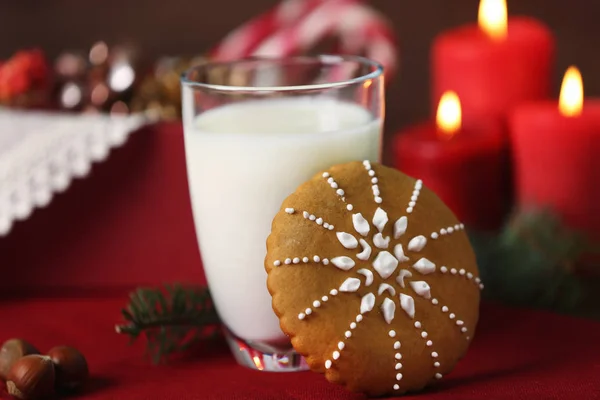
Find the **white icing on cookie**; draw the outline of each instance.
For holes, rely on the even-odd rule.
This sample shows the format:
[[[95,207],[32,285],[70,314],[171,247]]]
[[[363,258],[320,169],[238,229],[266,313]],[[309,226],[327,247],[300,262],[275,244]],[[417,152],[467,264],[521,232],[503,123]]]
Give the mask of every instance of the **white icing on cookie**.
[[[355,213],[357,214],[353,214],[352,218],[354,227],[357,232],[363,236],[367,236],[370,230],[370,228],[369,224],[366,220],[362,215],[361,213]]]
[[[454,268],[449,269],[445,266],[440,267],[440,272],[444,274],[450,272],[450,274],[455,276],[457,275],[461,277],[465,277],[471,282],[478,286],[480,290],[483,290],[484,286],[481,282],[480,278],[473,275],[473,273],[469,272],[468,272],[464,269],[456,270],[458,269]]]
[[[295,212],[294,208],[285,208],[285,212],[289,214],[293,214]]]
[[[412,297],[402,293],[400,295],[400,303],[401,307],[411,319],[414,318],[415,314],[415,307],[414,300]]]
[[[411,287],[418,295],[427,299],[431,299],[431,295],[430,291],[431,289],[428,283],[424,281],[413,281],[411,282],[410,283]]]
[[[340,285],[339,290],[339,291],[344,292],[356,292],[359,288],[361,284],[360,280],[356,278],[348,278]]]
[[[468,332],[468,329],[465,325],[464,327],[465,323],[462,319],[457,319],[455,322],[456,326],[460,328],[460,332],[464,334]],[[449,308],[446,305],[442,306],[441,310],[444,314],[449,312]],[[450,313],[448,316],[450,320],[455,320],[453,319],[457,316],[453,313]],[[467,335],[466,340],[470,339]]]
[[[345,348],[345,341],[339,341],[337,345],[337,349],[332,352],[332,357],[331,357],[334,361],[339,359],[341,355],[340,351]],[[359,314],[356,319],[356,322],[350,322],[350,330],[347,330],[344,334],[345,338],[348,339],[352,337],[352,330],[356,328],[358,323],[362,322],[362,318],[358,318]],[[326,360],[325,365],[326,369],[331,369],[333,362],[330,360]]]
[[[395,302],[388,298],[385,298],[382,304],[381,309],[385,321],[389,324],[391,323],[394,318],[395,310],[396,307]]]
[[[435,264],[425,258],[421,258],[420,260],[415,263],[412,267],[420,273],[425,275],[428,274],[435,272]]]
[[[397,259],[400,263],[404,262],[409,261],[409,258],[405,256],[405,255],[402,244],[397,244],[394,248],[394,254]]]
[[[368,269],[363,268],[359,270],[358,269],[357,273],[365,276],[365,286],[370,286],[373,282],[374,277],[372,271]]]
[[[399,239],[406,231],[408,223],[408,220],[406,216],[403,216],[396,221],[394,225],[394,239]]]
[[[329,300],[328,296],[323,296],[319,299],[315,300],[311,303],[313,308],[308,307],[302,312],[298,314],[298,319],[300,320],[304,320],[308,316],[313,314],[317,310],[313,310],[319,308],[324,305],[322,304]],[[337,291],[335,291],[335,294],[337,294]],[[332,295],[334,295],[333,292]]]
[[[389,246],[390,241],[390,237],[386,237],[385,239],[381,233],[378,233],[374,236],[373,241],[374,245],[378,248],[383,249],[387,249]]]
[[[331,258],[331,263],[341,270],[347,271],[351,269],[355,266],[355,262],[351,258],[344,256],[339,256],[341,257],[336,257],[332,259]]]
[[[369,293],[365,295],[364,295],[361,300],[360,313],[363,314],[370,311],[374,308],[375,302],[375,296],[373,293]]]
[[[373,263],[373,267],[379,274],[383,279],[386,279],[393,274],[398,265],[398,260],[387,251],[380,251]]]
[[[424,236],[420,235],[418,236],[417,236],[412,239],[411,240],[408,245],[408,249],[409,251],[420,252],[425,246],[427,242],[427,240]]]
[[[338,196],[342,202],[345,202],[344,194],[345,194],[344,190],[340,188],[338,184],[335,180],[328,172],[322,174],[323,177]]]
[[[375,172],[372,168],[371,164],[368,162],[364,162],[363,164],[368,173],[369,176],[372,177],[371,182],[373,183],[372,190],[373,192],[374,200],[377,204],[381,204],[382,203],[382,199],[380,196],[380,192],[377,184],[378,180]]]
[[[387,213],[382,209],[378,207],[374,215],[373,220],[373,225],[377,228],[380,233],[383,229],[387,223],[389,219]]]
[[[306,219],[314,222],[325,229],[333,229],[333,225],[330,224],[326,222],[321,218],[309,213],[309,212],[305,211],[304,210],[302,214],[305,219]],[[292,210],[294,209],[289,209]]]
[[[464,225],[462,224],[455,224],[454,226],[450,226],[445,228],[440,228],[439,233],[441,235],[448,235],[453,233],[464,229]],[[433,238],[434,233],[436,235],[436,239],[438,237],[438,233],[436,232],[435,232],[431,234]]]
[[[344,232],[337,232],[336,235],[339,241],[345,248],[350,249],[354,249],[358,247],[358,242],[356,238],[352,235],[348,233]]]
[[[414,325],[419,330],[421,330],[420,334],[421,338],[426,339],[427,339],[429,335],[428,333],[419,321],[416,321]],[[426,340],[426,345],[427,347],[431,347],[435,346],[433,341],[429,339],[430,340]],[[435,361],[433,366],[438,369],[441,365],[439,361]],[[435,350],[430,355],[434,358],[438,358],[438,354]],[[437,374],[436,372],[436,376],[437,378]]]
[[[395,289],[390,285],[386,283],[381,283],[378,289],[378,295],[382,296],[383,292],[387,291],[391,294],[390,295],[394,296],[396,293]]]
[[[366,261],[370,258],[372,250],[370,245],[363,239],[359,239],[360,244],[363,250],[361,253],[357,254],[357,257],[359,260]]]
[[[405,288],[405,284],[404,279],[406,278],[410,278],[412,277],[412,273],[408,270],[404,269],[401,269],[397,278],[395,279],[402,288]]]
[[[420,190],[422,189],[422,181],[418,179],[415,183],[414,191],[413,192],[413,196],[412,196],[407,209],[406,210],[407,213],[412,213],[416,204],[417,201],[420,194]]]

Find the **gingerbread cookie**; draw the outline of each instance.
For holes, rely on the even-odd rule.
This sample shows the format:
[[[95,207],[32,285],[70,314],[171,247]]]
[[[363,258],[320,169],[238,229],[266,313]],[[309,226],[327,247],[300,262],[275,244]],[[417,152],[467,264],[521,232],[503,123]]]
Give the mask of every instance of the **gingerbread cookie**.
[[[281,329],[291,338],[293,347],[304,356],[313,371],[324,373],[329,381],[369,395],[399,394],[420,389],[449,373],[468,348],[473,337],[478,319],[481,284],[474,254],[462,225],[436,195],[425,187],[421,181],[409,177],[396,170],[366,161],[335,166],[306,182],[284,201],[280,212],[275,216],[267,243],[266,269],[273,307],[280,320]]]

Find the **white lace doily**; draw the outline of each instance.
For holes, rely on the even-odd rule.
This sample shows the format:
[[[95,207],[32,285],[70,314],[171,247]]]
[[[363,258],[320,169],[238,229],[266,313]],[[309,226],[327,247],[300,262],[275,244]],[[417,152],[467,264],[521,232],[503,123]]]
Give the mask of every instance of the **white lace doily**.
[[[118,116],[83,114],[71,114],[18,111],[0,108],[0,237],[8,234],[16,220],[23,220],[29,217],[35,208],[45,207],[50,203],[54,194],[66,190],[73,179],[85,177],[89,173],[92,163],[104,161],[111,150],[124,144],[131,133],[151,121],[144,115]]]

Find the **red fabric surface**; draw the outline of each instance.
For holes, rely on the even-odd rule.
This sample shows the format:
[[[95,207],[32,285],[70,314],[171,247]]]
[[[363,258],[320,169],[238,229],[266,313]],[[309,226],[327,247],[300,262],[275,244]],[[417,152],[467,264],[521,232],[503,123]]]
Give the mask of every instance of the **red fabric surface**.
[[[88,358],[93,378],[88,389],[78,399],[359,399],[364,398],[326,382],[322,376],[310,372],[277,374],[252,371],[237,365],[222,341],[207,344],[196,353],[167,366],[153,366],[143,358],[143,340],[129,348],[128,338],[114,333],[114,324],[120,321],[120,308],[127,303],[126,290],[135,286],[175,281],[204,282],[189,206],[180,125],[161,125],[136,133],[125,147],[116,151],[106,163],[95,167],[89,179],[75,182],[69,191],[57,197],[49,208],[35,212],[30,220],[18,223],[9,237],[0,239],[0,341],[13,337],[24,337],[44,351],[57,344],[68,344],[80,348]],[[472,348],[456,370],[419,398],[437,399],[600,399],[600,346],[595,342],[600,335],[600,323],[544,313],[485,306]],[[0,384],[0,400],[8,397]]]
[[[90,175],[86,179],[74,181],[69,190],[56,196],[48,208],[36,210],[28,220],[16,223],[10,235],[0,239],[0,292],[25,290],[32,291],[81,288],[90,291],[182,280],[204,282],[193,224],[184,159],[182,130],[180,124],[164,124],[146,128],[134,134],[126,145],[114,151],[106,162],[94,166]]]
[[[364,399],[328,382],[320,375],[312,372],[290,373],[270,373],[253,371],[237,365],[222,341],[205,345],[194,354],[165,366],[155,366],[143,359],[143,340],[129,348],[127,338],[114,333],[114,323],[120,321],[119,309],[126,301],[125,297],[106,298],[64,298],[11,301],[0,302],[0,338],[20,336],[32,341],[43,351],[56,344],[67,343],[80,348],[87,356],[93,378],[88,389],[77,398],[86,399],[265,399]],[[451,399],[600,399],[600,347],[595,343],[600,334],[599,323],[543,313],[484,306],[478,332],[470,350],[455,370],[423,395],[413,395],[406,398]],[[0,399],[10,398],[0,388]]]

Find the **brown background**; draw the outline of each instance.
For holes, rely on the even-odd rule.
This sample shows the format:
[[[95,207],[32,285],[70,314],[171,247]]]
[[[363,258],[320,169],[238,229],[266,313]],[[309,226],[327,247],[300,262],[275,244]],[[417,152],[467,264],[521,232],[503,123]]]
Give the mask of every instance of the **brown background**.
[[[162,55],[182,55],[200,53],[219,40],[226,33],[258,13],[277,3],[277,0],[221,0],[213,1],[191,0],[0,0],[0,58],[8,57],[16,49],[32,46],[41,46],[51,57],[66,49],[85,49],[96,40],[104,40],[111,44],[129,40],[140,46],[143,55],[148,59]],[[395,82],[389,87],[387,130],[392,131],[429,115],[428,74],[428,52],[433,39],[442,30],[476,19],[478,0],[374,0],[370,2],[393,20],[401,44],[401,71]],[[554,87],[557,94],[562,73],[569,64],[577,64],[582,70],[588,95],[600,94],[600,3],[595,0],[509,0],[510,13],[536,16],[546,22],[556,34],[558,43],[558,61],[555,68]]]

